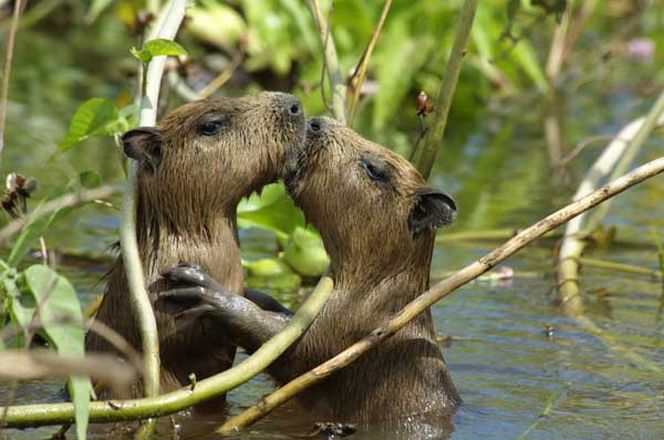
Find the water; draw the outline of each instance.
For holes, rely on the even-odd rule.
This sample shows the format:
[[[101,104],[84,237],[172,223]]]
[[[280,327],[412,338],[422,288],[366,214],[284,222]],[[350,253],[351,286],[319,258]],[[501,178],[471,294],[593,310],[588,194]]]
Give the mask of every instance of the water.
[[[471,282],[433,308],[437,331],[452,338],[451,346],[442,348],[464,402],[455,415],[449,437],[456,440],[483,438],[515,438],[528,430],[529,439],[664,438],[664,327],[661,309],[663,286],[656,280],[586,267],[582,272],[582,288],[588,294],[588,317],[603,333],[596,336],[583,321],[561,316],[554,305],[553,242],[547,241],[529,247],[505,263],[515,271],[515,279],[504,282]],[[461,212],[457,223],[441,234],[497,228],[523,228],[567,201],[596,152],[588,151],[561,176],[551,172],[542,138],[540,114],[529,111],[537,97],[525,102],[511,102],[503,110],[489,109],[470,135],[451,142],[439,161],[431,184],[455,195]],[[41,33],[25,33],[18,54],[29,54],[31,48],[40,48],[38,65],[27,55],[18,56],[16,101],[10,112],[3,173],[16,169],[30,176],[39,176],[43,195],[90,167],[99,170],[106,181],[119,181],[122,174],[114,151],[107,143],[91,142],[64,159],[55,154],[55,144],[63,134],[68,117],[82,99],[95,95],[103,96],[118,84],[117,78],[100,81],[102,67],[84,72],[72,71],[59,82],[70,97],[40,101],[34,98],[38,74],[53,65]],[[589,256],[651,268],[656,268],[656,250],[650,235],[653,227],[662,231],[664,179],[657,178],[616,199],[606,223],[617,227],[619,240],[633,244],[591,249]],[[103,254],[116,239],[117,210],[91,205],[63,219],[46,237],[48,246],[69,252]],[[619,98],[600,108],[587,106],[601,91],[585,90],[586,95],[570,103],[567,116],[572,123],[567,135],[571,144],[595,132],[612,132],[633,114],[625,115]],[[236,438],[251,439],[301,438],[311,427],[311,421],[292,405],[267,417]],[[433,278],[468,264],[494,248],[499,242],[441,242],[436,249],[432,267]],[[104,288],[100,280],[107,266],[104,262],[86,262],[63,257],[57,266],[74,284],[86,304]],[[260,376],[230,393],[226,414],[236,414],[274,388],[267,376]],[[59,400],[60,381],[22,383],[16,390],[15,401],[19,404]],[[276,246],[271,235],[250,229],[241,233],[245,258],[272,255]],[[177,423],[182,425],[179,438],[214,438],[212,432],[222,416],[204,418],[177,417]],[[55,428],[7,432],[11,438],[42,439]],[[628,358],[622,347],[649,360],[661,369],[655,373]],[[355,439],[377,439],[397,437],[379,431],[355,433]],[[662,153],[652,141],[638,160],[643,161]],[[172,438],[167,422],[160,429],[160,438]],[[52,56],[66,57],[62,62],[74,64],[69,50]],[[76,89],[73,84],[81,77],[88,78],[83,89]],[[292,291],[286,301],[298,303],[297,293]],[[6,399],[10,390],[0,389],[0,402]]]

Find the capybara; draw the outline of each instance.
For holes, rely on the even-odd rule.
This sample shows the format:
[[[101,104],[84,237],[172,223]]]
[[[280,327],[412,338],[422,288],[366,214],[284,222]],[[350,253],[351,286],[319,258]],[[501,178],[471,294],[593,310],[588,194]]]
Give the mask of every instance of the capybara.
[[[236,223],[236,207],[241,199],[266,184],[275,181],[280,175],[287,153],[302,143],[305,131],[303,111],[298,101],[289,94],[264,92],[250,97],[210,99],[186,104],[169,113],[156,128],[137,128],[121,136],[125,153],[138,162],[137,215],[137,238],[149,293],[157,320],[161,358],[161,392],[189,385],[192,373],[199,380],[229,368],[233,362],[236,348],[224,329],[213,320],[204,317],[185,326],[178,324],[169,306],[158,301],[158,292],[165,288],[159,272],[183,261],[196,263],[206,270],[228,292],[243,295],[243,279]],[[139,350],[141,346],[138,324],[131,311],[130,300],[122,259],[118,258],[108,275],[106,290],[96,319],[112,328]],[[91,351],[113,351],[112,345],[91,331],[86,338],[86,350]],[[109,390],[102,390],[100,398],[138,397],[143,393],[139,380],[133,388],[131,396],[118,396]]]

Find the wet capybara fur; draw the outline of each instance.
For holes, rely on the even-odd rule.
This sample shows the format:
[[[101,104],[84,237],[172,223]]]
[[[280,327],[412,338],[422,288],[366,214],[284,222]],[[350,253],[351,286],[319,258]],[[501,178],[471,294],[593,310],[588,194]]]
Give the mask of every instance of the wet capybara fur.
[[[190,373],[200,380],[232,366],[236,348],[224,330],[210,320],[203,318],[190,322],[187,326],[177,325],[171,309],[157,300],[159,291],[165,287],[160,278],[160,272],[183,261],[196,263],[206,270],[229,292],[242,295],[243,279],[236,224],[236,206],[242,198],[279,177],[287,152],[302,143],[304,136],[304,116],[299,102],[289,94],[264,92],[250,97],[210,99],[186,104],[169,113],[156,128],[138,128],[125,133],[122,138],[125,154],[138,161],[137,216],[137,239],[149,294],[152,301],[158,327],[161,358],[161,392],[191,384]],[[137,322],[133,315],[122,259],[118,258],[108,275],[106,290],[95,319],[111,327],[140,351],[141,343]],[[86,351],[113,351],[112,345],[91,331],[86,338]],[[136,397],[142,395],[142,385],[138,380],[129,396],[117,396],[110,390],[102,390],[101,398]]]
[[[313,118],[308,122],[306,141],[286,164],[285,180],[289,193],[306,217],[320,232],[330,257],[335,288],[328,301],[305,334],[269,368],[270,374],[280,383],[287,382],[339,353],[377,328],[414,298],[427,289],[436,228],[452,222],[456,213],[456,204],[450,196],[426,186],[422,177],[410,163],[396,153],[363,138],[352,130],[328,118]],[[376,422],[401,422],[422,416],[427,421],[442,424],[461,401],[436,341],[431,313],[428,309],[393,336],[349,366],[337,372],[299,395],[298,400],[320,420],[367,425]],[[214,289],[204,288],[198,283],[199,289],[175,289],[163,294],[172,301],[190,300],[195,296],[213,310],[218,321],[248,351],[252,352],[287,323],[287,316],[262,310],[247,300]],[[199,274],[195,268],[181,268],[174,278],[192,283]]]

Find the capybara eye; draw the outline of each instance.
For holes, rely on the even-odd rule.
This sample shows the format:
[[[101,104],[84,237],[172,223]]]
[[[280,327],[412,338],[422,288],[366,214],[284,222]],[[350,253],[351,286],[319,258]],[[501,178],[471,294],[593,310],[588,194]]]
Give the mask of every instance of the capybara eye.
[[[218,118],[212,120],[206,121],[200,124],[197,128],[197,134],[204,136],[211,136],[215,135],[219,132],[222,127],[226,125],[228,121],[227,118]]]
[[[389,173],[384,164],[376,163],[368,159],[361,159],[360,164],[366,173],[372,180],[379,181],[389,181]]]

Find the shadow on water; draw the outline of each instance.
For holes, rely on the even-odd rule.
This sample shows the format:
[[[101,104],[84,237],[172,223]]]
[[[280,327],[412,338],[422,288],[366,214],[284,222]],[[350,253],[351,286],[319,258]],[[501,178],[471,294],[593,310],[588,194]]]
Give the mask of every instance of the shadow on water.
[[[641,370],[571,320],[556,313],[551,247],[533,246],[506,262],[515,272],[515,278],[505,283],[473,282],[438,304],[433,310],[437,331],[451,337],[452,344],[443,351],[464,402],[447,433],[429,432],[422,427],[405,435],[385,431],[359,432],[352,439],[414,438],[493,439],[516,438],[529,428],[528,439],[664,438],[663,374]],[[469,138],[448,144],[449,154],[441,155],[432,185],[455,194],[461,213],[454,227],[440,233],[508,227],[523,228],[567,201],[593,154],[574,163],[566,182],[557,183],[548,164],[541,132],[541,115],[530,111],[534,102],[511,102],[508,111],[488,113]],[[664,368],[664,325],[658,313],[662,284],[641,278],[587,268],[583,272],[583,290],[589,293],[589,315],[598,326],[628,347]],[[656,246],[648,247],[651,225],[662,226],[664,181],[656,179],[615,200],[608,223],[617,226],[620,239],[646,242],[646,246],[635,248],[602,248],[592,251],[592,256],[652,268],[656,266]],[[27,175],[39,176],[45,184],[63,179],[51,162],[45,162],[62,133],[49,127],[65,127],[73,108],[41,111],[45,119],[25,119],[25,109],[19,106],[10,111],[9,138],[12,130],[27,130],[31,135],[17,145],[7,145],[6,162]],[[90,205],[65,219],[46,238],[49,246],[81,252],[101,253],[116,240],[117,210]],[[314,422],[291,404],[233,438],[252,439],[303,438]],[[494,244],[480,243],[439,244],[434,255],[432,275],[460,268],[493,249]],[[85,303],[101,292],[104,265],[76,265],[63,262],[59,269],[73,282]],[[235,415],[274,388],[267,376],[260,376],[229,394],[228,413]],[[101,172],[105,180],[116,181],[122,177],[113,150],[100,148],[92,141],[70,166],[85,169],[78,161],[111,164]],[[24,382],[16,389],[15,403],[57,401],[61,382]],[[219,419],[178,416],[174,422],[182,427],[178,438],[209,438]],[[259,231],[248,230],[241,234],[245,255],[273,254],[275,241]],[[595,132],[597,116],[575,119],[575,134],[581,137]],[[45,438],[54,428],[10,432],[11,438]],[[82,96],[104,95],[103,85],[96,83],[88,86],[97,92]],[[71,91],[77,76],[63,79],[63,87]],[[614,111],[609,107],[594,109],[610,119]],[[33,74],[27,69],[17,77],[19,82]],[[656,153],[646,147],[641,162]],[[33,45],[39,49],[45,44],[37,36]],[[9,390],[1,389],[0,401],[6,400]],[[71,99],[66,104],[74,107],[81,100]],[[291,292],[291,302],[298,302],[297,292]],[[44,52],[36,59],[49,60]],[[21,41],[29,46],[29,36]],[[160,438],[173,438],[169,432]],[[18,53],[31,52],[24,47]],[[91,432],[93,438],[104,436]]]

